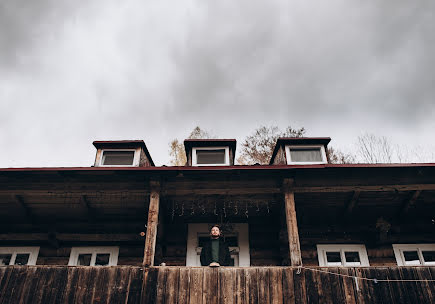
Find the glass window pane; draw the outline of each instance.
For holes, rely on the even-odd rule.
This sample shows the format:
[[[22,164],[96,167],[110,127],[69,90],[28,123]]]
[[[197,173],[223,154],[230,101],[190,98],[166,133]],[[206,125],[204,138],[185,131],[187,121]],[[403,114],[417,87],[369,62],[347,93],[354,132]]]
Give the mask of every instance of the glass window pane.
[[[294,162],[321,162],[322,160],[322,155],[320,149],[321,148],[291,148],[290,151],[291,161]]]
[[[405,260],[405,264],[408,265],[420,265],[420,261],[419,259],[417,250],[413,251],[403,251],[403,255]]]
[[[13,254],[0,254],[0,266],[4,266],[9,265],[12,255]]]
[[[131,165],[133,164],[134,156],[134,151],[104,151],[103,154],[103,165]]]
[[[30,255],[31,254],[28,253],[24,254],[17,254],[16,257],[15,261],[15,265],[27,265]]]
[[[361,265],[361,262],[359,252],[352,252],[348,251],[350,252],[345,252],[345,257],[346,263],[350,266],[357,266]]]
[[[215,150],[197,150],[196,153],[197,160],[197,164],[225,164],[225,149],[217,149]]]
[[[429,251],[422,251],[423,258],[425,263],[428,264],[435,264],[435,251],[431,251],[433,250]]]
[[[110,254],[97,254],[96,257],[95,266],[107,266],[109,263]]]
[[[78,259],[77,265],[80,266],[90,266],[90,265],[92,254],[79,254]]]
[[[341,259],[340,252],[326,252],[327,264],[333,266],[337,266],[342,264]]]

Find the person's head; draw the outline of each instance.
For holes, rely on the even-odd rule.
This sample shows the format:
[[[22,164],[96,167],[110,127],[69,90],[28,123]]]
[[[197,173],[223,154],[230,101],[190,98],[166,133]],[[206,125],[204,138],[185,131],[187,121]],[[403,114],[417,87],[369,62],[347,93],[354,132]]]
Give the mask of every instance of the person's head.
[[[218,225],[215,225],[211,228],[210,233],[211,237],[214,238],[219,238],[221,234],[221,233],[220,229]]]

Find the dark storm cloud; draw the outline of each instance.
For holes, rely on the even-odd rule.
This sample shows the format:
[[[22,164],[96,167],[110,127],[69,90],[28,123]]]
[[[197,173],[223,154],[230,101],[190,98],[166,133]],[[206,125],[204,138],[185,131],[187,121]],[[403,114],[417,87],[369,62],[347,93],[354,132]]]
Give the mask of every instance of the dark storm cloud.
[[[217,113],[226,113],[228,104],[234,112],[230,115],[237,116],[247,109],[257,109],[260,117],[263,111],[278,111],[292,116],[305,115],[308,121],[326,113],[339,112],[343,115],[357,111],[368,113],[370,109],[376,109],[376,115],[393,120],[401,121],[406,117],[406,123],[415,123],[433,110],[435,92],[434,35],[433,2],[385,1],[381,3],[360,3],[348,1],[333,1],[317,4],[295,1],[288,4],[284,2],[222,1],[214,1],[202,6],[203,15],[189,23],[189,34],[184,48],[180,49],[175,57],[179,74],[175,86],[176,95],[183,99],[176,111],[195,109]]]

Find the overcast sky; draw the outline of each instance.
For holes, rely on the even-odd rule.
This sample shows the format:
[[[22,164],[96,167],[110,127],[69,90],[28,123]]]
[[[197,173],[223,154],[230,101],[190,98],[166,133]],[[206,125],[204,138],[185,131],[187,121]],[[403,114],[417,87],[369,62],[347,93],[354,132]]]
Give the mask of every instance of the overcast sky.
[[[236,138],[239,143],[257,127],[263,125],[306,127],[308,136],[331,136],[331,145],[351,152],[358,135],[368,132],[388,136],[393,142],[425,147],[433,144],[435,134],[435,1],[360,1],[340,0],[318,1],[295,0],[275,1],[237,0],[117,1],[0,0],[0,167],[91,166],[95,156],[93,140],[144,139],[157,166],[169,163],[168,144],[172,138],[184,139],[197,124],[218,137]]]

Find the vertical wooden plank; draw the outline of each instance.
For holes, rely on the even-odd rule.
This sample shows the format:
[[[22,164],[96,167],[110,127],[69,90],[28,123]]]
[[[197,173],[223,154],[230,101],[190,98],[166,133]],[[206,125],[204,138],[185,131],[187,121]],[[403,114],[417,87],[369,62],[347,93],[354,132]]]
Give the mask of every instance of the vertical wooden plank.
[[[179,281],[179,267],[167,267],[167,276],[165,290],[165,299],[164,303],[176,304],[178,299]]]
[[[258,278],[257,282],[258,284],[258,302],[267,304],[270,303],[269,288],[269,272],[267,267],[260,267],[257,272]]]
[[[343,289],[341,287],[341,276],[329,274],[321,274],[321,284],[322,286],[325,290],[325,300],[329,303],[346,303],[345,300]],[[338,267],[331,267],[333,268],[328,268],[328,271],[335,273],[340,273]]]
[[[157,280],[158,272],[157,268],[145,268],[143,271],[143,279],[141,295],[141,303],[145,304],[148,303],[156,303],[157,291]]]
[[[406,287],[404,286],[404,282],[395,281],[393,282],[389,282],[389,287],[391,295],[392,295],[393,303],[403,304],[407,303],[411,303],[406,292]],[[388,275],[391,280],[400,280],[400,273],[398,267],[389,267],[388,271]]]
[[[435,286],[434,282],[430,283],[423,281],[419,281],[421,282],[416,282],[417,290],[423,299],[423,303],[433,303],[432,301],[433,297],[432,292],[432,288],[430,288]],[[425,280],[430,279],[430,274],[427,268],[428,267],[413,267],[414,276],[416,280]]]
[[[422,303],[423,299],[421,298],[420,297],[417,291],[416,284],[415,282],[404,282],[405,290],[407,293],[411,304],[412,303]],[[406,280],[413,280],[415,279],[412,272],[411,267],[399,267],[399,270],[401,274],[401,279]]]
[[[144,251],[144,256],[143,265],[146,267],[153,266],[154,262],[155,250],[157,231],[157,227],[158,221],[160,194],[159,183],[154,181],[150,183],[151,192],[150,190],[150,201],[149,206],[147,227],[145,244]]]
[[[189,295],[190,275],[190,268],[183,267],[179,267],[179,277],[178,298],[178,304],[185,304],[189,303]]]
[[[19,300],[17,300],[17,302],[22,303],[29,303],[32,298],[34,303],[36,302],[36,299],[34,299],[34,294],[36,290],[39,290],[35,287],[37,287],[39,280],[37,274],[36,276],[37,268],[32,266],[33,267],[28,267],[26,277],[24,284],[25,287],[23,291],[20,296]],[[1,301],[0,299],[0,303],[4,303]]]
[[[43,268],[44,275],[39,278],[44,281],[44,283],[41,289],[42,289],[41,298],[41,303],[55,303],[56,298],[55,294],[57,290],[56,286],[57,287],[61,280],[60,273],[57,268],[53,267],[49,267],[51,268]]]
[[[189,303],[192,304],[202,304],[203,288],[204,268],[191,268],[190,273],[189,297]]]
[[[235,271],[235,303],[240,304],[244,304],[247,302],[246,295],[246,278],[245,269],[243,268],[236,268]]]
[[[111,285],[111,290],[109,300],[109,302],[114,303],[124,303],[126,300],[129,275],[129,271],[128,267],[125,267],[120,266],[111,268],[112,271],[113,269],[114,274],[114,282],[112,287]]]
[[[321,292],[321,291],[318,287],[318,279],[319,273],[310,270],[306,270],[308,271],[305,271],[305,276],[306,282],[305,280],[307,299],[307,303],[319,303],[319,296]]]
[[[299,237],[297,221],[295,204],[294,193],[291,189],[291,185],[293,181],[289,179],[284,179],[284,193],[286,216],[287,230],[288,234],[290,259],[292,266],[298,266],[302,265],[302,261],[301,254]]]
[[[219,292],[219,288],[218,269],[220,268],[214,268],[206,267],[205,269],[204,267],[203,289],[203,295],[202,299],[203,303],[217,304],[218,302]]]
[[[283,303],[294,304],[295,302],[295,288],[293,276],[293,269],[289,267],[284,267],[283,270],[282,293],[283,291]]]
[[[390,293],[388,282],[387,282],[382,281],[377,283],[373,283],[377,297],[379,300],[380,298],[379,303],[392,303],[393,301],[392,295]],[[386,268],[374,268],[376,269],[371,269],[372,278],[375,278],[379,280],[387,280],[388,278],[388,269]]]
[[[10,280],[8,286],[8,296],[9,300],[16,299],[20,298],[22,292],[25,287],[23,284],[25,281],[26,277],[27,267],[25,266],[14,266],[14,280]]]
[[[143,269],[141,268],[133,267],[130,272],[129,285],[128,291],[127,298],[125,303],[130,304],[140,303],[141,299],[141,291],[143,283]]]
[[[157,304],[161,304],[165,303],[165,295],[167,279],[168,274],[169,270],[167,267],[158,267],[160,268],[155,268],[158,272],[157,276],[156,289],[156,299],[155,303]]]
[[[0,267],[1,269],[5,269],[4,270],[1,282],[0,283],[0,303],[7,302],[6,299],[6,295],[8,283],[12,274],[13,268],[14,267]]]
[[[297,268],[294,268],[293,271],[294,290],[295,292],[295,303],[307,303],[307,298],[306,279],[306,273],[308,272],[303,269],[301,269],[299,275]]]
[[[269,285],[270,303],[273,304],[282,304],[283,302],[283,272],[281,267],[272,267],[270,268],[269,269],[269,278],[270,280]]]
[[[108,294],[109,290],[108,291],[110,282],[113,282],[113,276],[112,274],[107,267],[102,267],[97,270],[100,270],[94,273],[94,277],[94,283],[91,289],[92,291],[92,298],[91,302],[100,303],[104,303],[108,302],[110,298],[110,294]]]
[[[373,284],[367,281],[368,280],[358,279],[358,289],[359,287],[358,296],[358,301],[362,303],[376,303],[376,299],[374,293]],[[366,269],[364,268],[356,268],[354,269],[355,273],[355,277],[356,276],[360,278],[368,278],[369,276]]]
[[[336,290],[337,282],[339,280],[339,276],[329,273],[319,272],[319,277],[318,288],[322,290],[322,292],[319,296],[319,303],[343,303],[342,295],[341,290]],[[334,273],[338,273],[338,268],[327,268],[327,271]]]
[[[218,272],[219,276],[219,297],[218,302],[221,304],[231,304],[235,303],[234,284],[234,269],[225,267],[221,267]]]
[[[246,293],[246,302],[252,304],[258,303],[258,288],[257,279],[258,281],[257,272],[257,268],[248,268],[245,270],[246,278],[246,289],[245,287]]]
[[[52,290],[52,294],[50,298],[49,303],[62,303],[63,301],[63,295],[66,288],[67,281],[68,277],[68,268],[66,267],[57,267],[56,270],[56,277]]]
[[[356,291],[354,287],[354,279],[352,278],[346,277],[344,276],[339,278],[339,283],[343,291],[344,303],[352,304],[356,304],[357,302],[357,296]],[[340,268],[338,272],[341,274],[346,275],[353,275],[354,273],[348,268]]]

